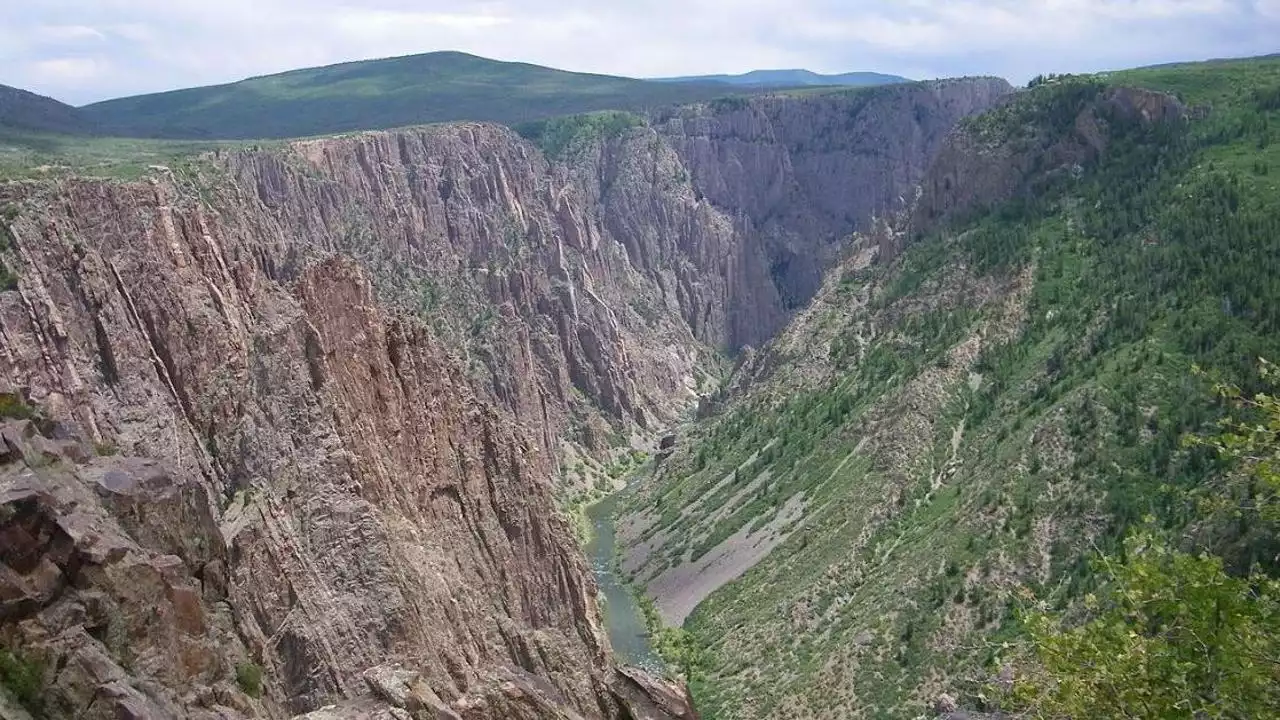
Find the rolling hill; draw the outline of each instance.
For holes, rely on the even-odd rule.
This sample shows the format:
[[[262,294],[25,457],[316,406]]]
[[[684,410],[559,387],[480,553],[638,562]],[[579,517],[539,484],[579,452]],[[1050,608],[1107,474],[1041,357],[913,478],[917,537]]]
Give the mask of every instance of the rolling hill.
[[[709,82],[722,83],[739,87],[757,87],[842,86],[867,86],[911,82],[907,77],[870,72],[854,72],[838,74],[821,74],[803,69],[776,69],[774,70],[756,70],[736,75],[724,74],[662,78],[654,79],[659,82],[672,83],[705,83]]]
[[[90,130],[90,125],[76,108],[53,99],[13,87],[0,85],[0,132],[24,131],[69,134],[84,134]]]
[[[490,121],[515,124],[549,117],[603,109],[628,110],[705,100],[736,91],[720,83],[666,83],[564,71],[527,64],[492,60],[457,52],[438,52],[411,56],[346,63],[254,78],[230,84],[173,91],[105,101],[81,108],[85,117],[100,125],[107,134],[137,137],[189,139],[234,139],[294,137],[460,120]]]

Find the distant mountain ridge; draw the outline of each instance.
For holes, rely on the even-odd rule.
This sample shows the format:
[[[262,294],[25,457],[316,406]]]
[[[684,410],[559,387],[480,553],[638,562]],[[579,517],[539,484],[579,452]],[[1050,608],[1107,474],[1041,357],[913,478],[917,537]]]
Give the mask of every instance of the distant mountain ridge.
[[[345,63],[252,78],[228,84],[143,95],[100,102],[82,108],[82,113],[109,133],[139,137],[194,139],[240,139],[298,137],[461,120],[515,124],[551,117],[608,109],[637,111],[652,107],[704,101],[733,92],[751,92],[752,88],[727,88],[721,83],[668,84],[630,78],[564,71],[525,63],[499,61],[458,52],[435,52],[418,55]]]
[[[804,69],[762,69],[740,74],[723,74],[654,78],[656,82],[673,83],[698,83],[713,82],[742,87],[850,86],[868,86],[912,82],[912,80],[901,76],[871,72],[853,72],[838,74],[820,74]]]
[[[111,99],[77,108],[27,91],[0,86],[0,129],[8,134],[27,133],[188,140],[236,140],[304,137],[455,121],[489,121],[514,126],[555,117],[605,110],[642,112],[660,107],[704,102],[731,95],[754,94],[789,88],[824,86],[864,87],[909,82],[905,77],[863,72],[823,75],[806,70],[759,70],[741,75],[713,75],[653,80],[566,71],[525,63],[494,60],[460,52],[442,51],[408,56],[349,62],[253,77],[236,82]]]

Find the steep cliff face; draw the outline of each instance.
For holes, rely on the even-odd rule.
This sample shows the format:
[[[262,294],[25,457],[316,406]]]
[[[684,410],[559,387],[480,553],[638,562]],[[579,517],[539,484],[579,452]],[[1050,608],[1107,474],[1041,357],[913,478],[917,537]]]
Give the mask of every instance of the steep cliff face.
[[[658,134],[669,142],[689,172],[696,192],[732,220],[737,238],[725,303],[732,311],[718,341],[732,348],[765,343],[816,293],[825,271],[837,261],[841,243],[851,232],[868,229],[874,219],[908,207],[919,184],[950,131],[964,118],[989,108],[1013,89],[1002,78],[973,78],[794,99],[785,97],[737,99],[679,109],[654,119]]]
[[[1086,165],[1097,160],[1108,148],[1115,126],[1123,127],[1128,123],[1173,123],[1186,117],[1189,110],[1171,95],[1139,88],[1082,86],[1078,91],[1031,109],[1010,104],[963,125],[947,137],[920,184],[920,199],[910,208],[909,219],[896,235],[884,234],[881,246],[882,259],[889,260],[901,252],[904,238],[927,234],[951,221],[1010,200],[1033,198],[1054,181],[1069,177],[1078,178]],[[1010,122],[1016,115],[1021,124]]]
[[[264,713],[280,717],[367,692],[363,674],[377,666],[400,662],[421,673],[429,689],[464,716],[507,717],[524,696],[503,691],[510,676],[536,678],[550,704],[588,714],[609,714],[604,651],[589,576],[550,498],[551,457],[539,441],[472,392],[469,381],[422,323],[390,315],[374,301],[367,272],[348,259],[321,257],[253,204],[220,203],[214,212],[163,181],[137,185],[73,182],[54,187],[8,187],[6,200],[23,208],[12,232],[23,269],[19,290],[4,294],[4,375],[49,415],[81,427],[89,440],[133,456],[163,459],[176,476],[196,477],[214,499],[227,561],[225,595],[251,662],[263,668]],[[20,647],[57,655],[39,639],[62,627],[48,617],[28,621]],[[195,530],[155,506],[147,508],[187,532]],[[230,670],[225,656],[209,673],[225,679]],[[184,573],[195,577],[203,566],[190,561]]]
[[[688,409],[716,360],[714,347],[761,341],[815,287],[809,277],[835,258],[834,241],[907,192],[948,125],[1004,91],[997,82],[975,81],[871,93],[685,110],[582,150],[569,164],[552,163],[506,128],[463,124],[309,141],[155,170],[143,183],[70,180],[0,185],[5,224],[4,262],[17,278],[0,296],[0,368],[14,407],[43,419],[6,430],[3,533],[20,541],[3,558],[4,640],[39,667],[57,716],[132,711],[135,716],[402,717],[692,717],[678,689],[610,667],[592,580],[552,497],[570,447],[597,458],[650,437]],[[151,615],[147,603],[162,594],[170,604]],[[806,121],[828,133],[803,139]]]
[[[550,167],[540,154],[505,127],[458,125],[299,143],[283,154],[250,153],[227,159],[239,187],[248,188],[289,237],[305,247],[355,257],[370,273],[382,301],[430,321],[445,342],[460,352],[477,386],[514,414],[516,420],[545,430],[548,447],[569,423],[569,415],[601,411],[619,427],[657,428],[670,421],[693,394],[700,350],[686,326],[654,305],[653,290],[631,267],[621,247],[603,237],[600,225],[563,169]],[[592,450],[605,447],[607,430],[598,420],[580,429],[579,439]]]

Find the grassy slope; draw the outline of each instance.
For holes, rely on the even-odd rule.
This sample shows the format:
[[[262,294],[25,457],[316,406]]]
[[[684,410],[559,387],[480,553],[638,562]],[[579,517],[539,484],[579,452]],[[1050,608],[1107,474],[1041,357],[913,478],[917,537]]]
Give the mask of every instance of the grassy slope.
[[[1109,153],[1080,180],[1059,182],[1036,202],[1006,207],[921,241],[888,267],[848,265],[831,277],[822,294],[774,346],[778,368],[693,437],[634,505],[670,530],[650,570],[680,556],[697,556],[742,526],[762,525],[796,493],[804,493],[807,513],[782,545],[740,580],[711,595],[685,624],[705,653],[694,691],[707,718],[917,716],[944,690],[978,706],[978,690],[1001,666],[1002,641],[1019,635],[1011,610],[1023,588],[1062,604],[1091,587],[1092,574],[1082,558],[1095,546],[1108,548],[1147,512],[1179,523],[1163,499],[1162,485],[1195,484],[1210,470],[1202,457],[1180,450],[1179,437],[1210,422],[1218,411],[1191,372],[1193,362],[1247,383],[1255,356],[1280,357],[1280,287],[1273,260],[1280,255],[1280,60],[1259,60],[1157,68],[1112,74],[1106,81],[1166,90],[1210,111],[1179,132],[1117,127]],[[1045,113],[1060,86],[1024,94],[1012,111],[976,121],[1001,124],[996,135],[1029,124],[1055,124]]]
[[[101,125],[106,133],[133,136],[183,138],[269,138],[292,137],[458,120],[481,120],[514,124],[542,118],[605,109],[628,110],[705,100],[735,91],[722,84],[671,84],[556,70],[527,64],[501,62],[459,53],[445,52],[305,69],[218,86],[190,89],[107,101],[82,108],[85,116]]]
[[[0,180],[19,178],[43,178],[73,175],[91,177],[109,177],[123,179],[136,179],[146,174],[153,165],[170,166],[189,161],[200,154],[223,148],[244,147],[245,143],[230,141],[179,141],[77,136],[12,130],[0,127]]]

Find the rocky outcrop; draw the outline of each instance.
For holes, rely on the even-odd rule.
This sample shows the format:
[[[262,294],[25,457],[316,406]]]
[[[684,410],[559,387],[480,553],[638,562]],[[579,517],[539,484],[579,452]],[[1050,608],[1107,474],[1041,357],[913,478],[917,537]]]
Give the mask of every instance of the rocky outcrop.
[[[966,125],[951,133],[922,182],[919,200],[911,211],[909,224],[904,232],[882,236],[881,257],[886,260],[896,256],[909,236],[927,233],[949,221],[1017,197],[1031,197],[1057,176],[1080,176],[1085,166],[1103,156],[1118,123],[1149,125],[1178,122],[1187,116],[1187,110],[1176,98],[1164,93],[1129,87],[1104,88],[1100,85],[1086,86],[1060,106],[1044,107],[1033,98],[1009,105],[979,122]],[[1047,95],[1055,88],[1045,87],[1035,91]],[[1043,117],[1057,113],[1061,118]]]
[[[50,663],[42,681],[56,691],[52,717],[92,712],[223,717],[694,717],[680,688],[610,665],[593,580],[553,499],[565,442],[602,458],[611,446],[654,438],[693,404],[715,349],[765,338],[814,287],[808,278],[836,256],[840,237],[907,193],[948,126],[1008,89],[995,81],[969,81],[801,100],[768,99],[675,111],[620,137],[593,143],[567,164],[551,163],[507,128],[470,123],[297,142],[283,148],[227,153],[128,182],[78,179],[0,185],[6,227],[4,263],[18,274],[14,288],[0,292],[0,378],[48,423],[13,426],[17,445],[3,474],[6,544],[0,638]]]
[[[609,688],[615,699],[627,709],[629,716],[635,720],[663,720],[669,718],[677,718],[681,720],[698,720],[698,715],[684,689],[673,683],[655,678],[636,668],[619,667]]]
[[[5,623],[0,639],[8,654],[40,676],[39,708],[46,716],[86,718],[152,717],[235,718],[254,714],[258,703],[234,682],[237,665],[250,662],[227,601],[227,556],[205,492],[199,480],[156,460],[107,456],[108,449],[89,444],[65,424],[28,420],[7,422],[0,427],[0,618]]]

